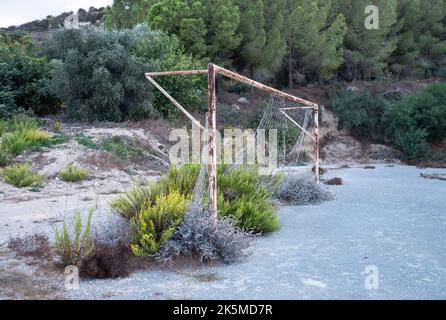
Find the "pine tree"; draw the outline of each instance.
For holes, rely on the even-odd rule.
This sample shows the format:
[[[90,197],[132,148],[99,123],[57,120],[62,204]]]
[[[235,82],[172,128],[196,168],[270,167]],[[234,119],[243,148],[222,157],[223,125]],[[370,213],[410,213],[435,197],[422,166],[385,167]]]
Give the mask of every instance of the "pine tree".
[[[150,8],[154,3],[159,2],[156,0],[114,0],[112,5],[107,7],[104,19],[105,28],[109,30],[114,29],[118,29],[131,28],[139,23],[144,22],[146,18],[148,12]]]
[[[346,78],[351,79],[355,78],[366,79],[371,79],[381,75],[387,67],[392,52],[396,49],[397,43],[397,37],[391,32],[393,27],[397,21],[397,0],[375,0],[374,3],[379,9],[379,28],[370,30],[365,27],[365,21],[367,16],[365,12],[366,7],[371,4],[369,0],[340,0],[340,9],[347,21],[348,29],[345,41],[346,53],[345,57],[346,71]]]
[[[400,0],[398,3],[398,23],[395,28],[395,31],[398,35],[398,45],[392,59],[393,63],[391,69],[396,73],[405,76],[412,75],[425,76],[429,76],[436,71],[446,67],[446,43],[445,39],[446,29],[445,21],[446,17],[446,0],[420,0],[404,1]]]
[[[266,36],[263,0],[256,0],[248,2],[244,0],[237,0],[237,4],[240,11],[240,23],[238,28],[238,32],[242,37],[241,43],[238,50],[244,65],[250,69],[252,75],[255,69],[263,66],[264,61],[263,56],[263,51],[267,41]]]
[[[264,0],[264,14],[265,20],[266,44],[262,53],[264,70],[269,75],[274,75],[280,68],[284,60],[286,53],[286,43],[284,34],[285,20],[285,14],[284,9],[286,0]]]
[[[287,9],[290,13],[286,24],[287,26],[285,34],[288,48],[288,60],[287,64],[289,77],[289,87],[293,85],[294,79],[296,72],[296,67],[302,73],[304,78],[326,79],[330,78],[331,74],[342,64],[343,50],[342,45],[346,30],[345,20],[342,14],[336,14],[336,1],[312,0],[288,0],[287,5]]]
[[[236,33],[240,20],[240,13],[237,7],[232,0],[198,0],[194,1],[182,0],[165,0],[157,3],[151,7],[147,18],[149,25],[153,28],[159,29],[178,36],[184,45],[187,51],[192,53],[200,57],[206,57],[222,63],[228,62],[234,51],[239,45],[242,38]]]

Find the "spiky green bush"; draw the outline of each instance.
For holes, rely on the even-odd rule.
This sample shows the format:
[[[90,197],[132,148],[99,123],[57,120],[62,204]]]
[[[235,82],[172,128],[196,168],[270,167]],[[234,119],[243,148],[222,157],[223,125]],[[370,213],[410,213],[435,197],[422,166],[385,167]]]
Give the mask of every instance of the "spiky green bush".
[[[23,164],[21,165],[15,165],[9,166],[5,168],[0,171],[0,176],[2,176],[6,182],[17,187],[22,188],[33,186],[34,187],[38,187],[42,185],[43,177],[40,175],[33,172],[30,168],[28,164]]]
[[[267,233],[277,230],[280,226],[279,221],[270,203],[270,194],[265,186],[262,182],[262,178],[259,174],[257,168],[248,168],[242,167],[233,169],[227,166],[220,166],[218,170],[218,184],[219,190],[218,201],[219,215],[233,217],[238,221],[237,225],[244,229]]]
[[[66,222],[63,222],[61,230],[55,228],[54,232],[55,246],[56,251],[61,263],[64,267],[72,265],[80,267],[81,261],[90,255],[94,248],[94,242],[91,235],[91,222],[93,214],[93,210],[91,210],[86,221],[85,226],[83,226],[82,219],[79,211],[76,215],[73,224],[69,230]]]
[[[164,243],[171,237],[176,227],[180,224],[187,209],[187,202],[186,197],[178,192],[173,192],[163,196],[158,196],[155,201],[154,205],[145,207],[133,220],[136,232],[135,238],[131,246],[132,250],[136,256],[150,256],[156,254]]]
[[[79,166],[73,164],[69,164],[66,169],[63,170],[59,172],[59,176],[63,181],[68,182],[79,182],[86,179],[87,178],[89,173],[88,170],[80,168]]]
[[[132,189],[112,201],[110,204],[111,209],[116,213],[128,219],[131,219],[137,215],[145,206],[160,194],[154,194],[154,189],[147,186],[140,186]]]
[[[44,147],[50,147],[67,142],[70,138],[65,135],[56,135],[52,136],[48,133],[40,129],[40,124],[38,120],[26,114],[19,114],[6,121],[2,121],[0,124],[0,165],[5,165],[13,158],[23,153],[28,150],[39,150]]]
[[[244,167],[234,168],[229,166],[221,165],[218,169],[218,185],[219,195],[218,200],[219,212],[221,216],[236,218],[238,227],[259,232],[271,232],[279,229],[279,221],[270,203],[270,197],[278,185],[281,177],[264,177],[259,175],[257,168],[250,168]],[[192,196],[200,169],[200,165],[186,165],[171,168],[168,173],[157,182],[146,187],[135,188],[111,203],[112,209],[124,217],[131,218],[148,204],[153,204],[155,199],[159,195],[166,195],[177,192],[188,198]]]

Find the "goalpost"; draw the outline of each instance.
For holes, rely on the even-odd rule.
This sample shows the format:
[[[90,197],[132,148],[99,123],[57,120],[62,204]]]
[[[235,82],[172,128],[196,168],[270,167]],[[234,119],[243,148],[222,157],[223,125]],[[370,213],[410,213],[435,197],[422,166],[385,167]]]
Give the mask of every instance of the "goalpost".
[[[208,162],[210,209],[215,219],[217,215],[217,165],[218,161],[217,146],[217,118],[216,114],[217,110],[216,76],[220,75],[250,86],[293,103],[297,103],[303,105],[289,108],[280,108],[279,110],[283,116],[300,129],[313,140],[315,164],[314,165],[316,178],[319,183],[320,168],[319,150],[320,146],[319,137],[319,108],[318,104],[314,103],[263,84],[241,75],[223,68],[214,64],[210,63],[207,70],[191,70],[156,72],[145,73],[146,78],[169,100],[186,116],[197,126],[202,129],[206,128],[196,119],[174,98],[160,85],[154,79],[154,77],[167,76],[208,75],[208,116],[207,120],[208,128],[208,141],[209,163]],[[288,114],[287,112],[299,109],[313,110],[314,126],[312,134]]]

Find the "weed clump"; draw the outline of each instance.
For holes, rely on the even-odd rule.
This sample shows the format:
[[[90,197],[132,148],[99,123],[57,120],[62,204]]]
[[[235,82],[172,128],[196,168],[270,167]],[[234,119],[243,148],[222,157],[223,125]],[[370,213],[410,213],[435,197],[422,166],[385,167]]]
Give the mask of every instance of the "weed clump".
[[[209,211],[199,207],[192,207],[185,216],[182,222],[156,256],[157,260],[166,263],[171,263],[175,257],[182,256],[191,256],[197,258],[202,262],[218,261],[229,264],[242,260],[251,254],[250,248],[254,245],[257,236],[251,232],[244,231],[236,226],[237,220],[227,217],[219,218],[214,222]]]
[[[63,224],[61,230],[55,229],[54,233],[55,243],[55,251],[59,258],[61,263],[64,267],[72,265],[76,266],[80,266],[83,260],[89,256],[93,252],[94,246],[94,241],[91,235],[91,222],[93,211],[90,211],[86,221],[85,226],[83,226],[82,219],[79,211],[76,215],[73,224],[70,229],[65,221]]]
[[[111,202],[110,205],[111,209],[116,213],[128,219],[131,219],[139,214],[149,200],[154,198],[153,190],[154,189],[146,186],[140,186],[132,189],[125,194],[120,196],[116,199]]]
[[[160,248],[171,236],[176,228],[181,222],[186,211],[187,202],[186,197],[177,192],[173,192],[165,196],[158,196],[152,206],[148,206],[140,212],[138,216],[132,220],[136,230],[135,239],[131,246],[132,250],[135,255],[140,257],[149,256],[156,254]]]
[[[0,176],[3,177],[6,182],[14,186],[19,188],[32,187],[41,187],[42,185],[43,177],[38,174],[33,172],[30,168],[28,164],[23,164],[21,165],[14,165],[6,167],[0,171]]]
[[[69,164],[67,168],[59,172],[59,176],[63,181],[67,182],[71,182],[76,183],[74,182],[79,182],[86,179],[88,176],[88,170],[84,169],[81,168],[73,164]]]
[[[309,175],[294,175],[285,177],[275,196],[280,200],[292,205],[304,205],[317,204],[326,201],[331,200],[333,196],[330,191],[325,188],[316,182],[313,176]]]

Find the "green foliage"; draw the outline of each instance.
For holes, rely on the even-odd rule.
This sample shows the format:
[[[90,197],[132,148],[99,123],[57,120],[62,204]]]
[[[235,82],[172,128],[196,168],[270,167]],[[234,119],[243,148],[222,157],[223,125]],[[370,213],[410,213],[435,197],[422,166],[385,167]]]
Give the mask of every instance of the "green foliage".
[[[126,28],[129,29],[140,23],[144,22],[147,15],[148,11],[153,3],[158,2],[155,0],[131,0],[123,1],[119,0],[114,2],[111,6],[106,8],[104,20],[104,25],[108,30],[117,29],[122,29]]]
[[[62,125],[61,121],[57,121],[59,120],[55,121],[54,126],[53,128],[54,132],[59,133],[61,131],[61,127]]]
[[[165,196],[158,196],[155,200],[154,205],[149,206],[141,211],[137,217],[132,220],[136,229],[136,233],[134,241],[131,247],[136,256],[150,256],[156,254],[164,243],[170,238],[174,230],[181,222],[187,208],[186,197],[178,192],[172,192]]]
[[[399,102],[390,106],[386,113],[386,118],[394,132],[398,132],[405,131],[409,129],[421,129],[426,131],[429,142],[440,142],[446,138],[446,83],[434,84],[407,96]]]
[[[384,135],[385,125],[382,119],[387,103],[383,98],[372,96],[368,91],[364,90],[356,92],[347,89],[343,89],[338,94],[336,98],[331,102],[331,107],[338,117],[341,126],[347,128],[356,137],[363,140],[382,143],[385,139],[385,133]]]
[[[111,209],[116,213],[130,220],[138,215],[145,207],[148,202],[154,201],[159,194],[154,194],[154,189],[149,187],[143,186],[135,187],[111,202],[110,205]]]
[[[41,124],[34,118],[24,114],[19,114],[8,120],[0,122],[1,127],[0,138],[0,165],[5,165],[13,158],[28,150],[39,150],[44,147],[50,147],[64,143],[69,140],[69,137],[64,135],[59,135],[51,136],[46,132],[39,129]]]
[[[5,117],[13,115],[19,110],[29,110],[39,114],[46,114],[56,111],[59,106],[59,102],[49,90],[49,85],[50,79],[55,67],[44,57],[39,57],[37,48],[34,45],[31,38],[27,36],[4,36],[0,34],[0,117]]]
[[[23,164],[21,165],[13,165],[6,167],[0,171],[0,176],[4,178],[5,182],[6,182],[19,188],[32,187],[37,187],[42,185],[43,177],[40,175],[33,172],[30,168],[28,164]]]
[[[411,0],[411,1],[398,1],[398,22],[394,27],[394,32],[398,34],[398,44],[392,58],[392,68],[399,76],[411,76],[428,77],[442,70],[446,65],[445,55],[446,53],[446,25],[445,21],[446,13],[446,1],[442,0]]]
[[[159,31],[155,31],[147,32],[145,27],[141,26],[138,27],[144,34],[134,51],[135,55],[145,61],[150,61],[150,70],[158,71],[173,70],[178,70],[201,69],[205,68],[204,62],[196,59],[189,53],[185,53],[179,39],[175,36],[170,36],[163,32]],[[175,77],[161,77],[156,81],[177,99],[181,104],[186,106],[192,110],[199,110],[202,103],[201,99],[205,89],[207,89],[206,77],[199,76]],[[178,114],[178,110],[171,107],[171,103],[160,91],[156,90],[153,92],[154,100],[154,105],[157,111],[166,117],[171,117]]]
[[[67,105],[68,116],[73,119],[85,121],[113,121],[118,122],[131,118],[153,117],[154,113],[148,85],[142,80],[144,70],[148,70],[147,64],[131,55],[131,50],[136,44],[137,38],[132,31],[118,32],[107,32],[98,30],[84,33],[79,30],[65,30],[56,34],[50,48],[50,53],[53,57],[61,60],[61,64],[52,81],[52,88]]]
[[[219,215],[233,217],[237,220],[237,225],[241,228],[266,233],[276,231],[280,226],[279,221],[274,211],[269,202],[270,198],[270,194],[263,184],[256,168],[244,168],[242,167],[233,169],[226,166],[220,166],[218,170],[218,188],[219,192],[218,199]]]
[[[145,153],[143,149],[138,146],[132,141],[126,138],[118,136],[114,136],[112,137],[103,139],[99,145],[99,149],[113,153],[119,157],[124,158],[135,160],[143,160]]]
[[[88,176],[88,170],[80,168],[80,167],[73,164],[69,164],[67,168],[59,172],[59,176],[63,181],[70,182],[79,182],[86,179]]]
[[[118,122],[128,119],[138,119],[152,117],[159,115],[168,115],[158,91],[154,90],[155,96],[151,94],[151,88],[144,76],[144,72],[162,69],[186,69],[199,66],[190,56],[183,54],[179,43],[174,37],[170,37],[161,32],[149,30],[147,26],[140,25],[130,30],[114,31],[104,31],[98,30],[87,32],[82,32],[78,30],[66,30],[56,34],[53,41],[48,50],[49,54],[54,58],[60,59],[61,64],[52,81],[52,88],[67,105],[68,115],[73,119],[88,121],[113,121]],[[193,104],[197,102],[197,97],[201,95],[195,78],[183,82],[178,80],[162,83],[168,91],[177,90],[179,94],[183,95],[179,101]]]
[[[336,13],[336,1],[316,0],[287,0],[287,9],[289,13],[286,23],[287,27],[285,33],[285,38],[287,43],[289,55],[288,59],[289,86],[292,87],[295,68],[295,60],[299,61],[299,70],[304,72],[311,76],[324,79],[329,79],[332,72],[342,64],[344,51],[342,45],[347,29],[344,16],[340,13]]]
[[[242,0],[236,1],[241,13],[240,22],[238,31],[243,37],[239,48],[241,56],[244,60],[246,66],[252,69],[257,66],[262,67],[264,62],[262,54],[267,41],[267,37],[265,29],[264,6],[263,0],[256,0],[248,3]]]
[[[105,151],[110,152],[121,158],[129,159],[133,161],[143,161],[147,154],[151,152],[147,150],[140,145],[138,143],[127,137],[120,136],[116,136],[104,138],[99,141],[94,141],[91,137],[80,134],[75,137],[75,139],[80,145],[84,146],[89,149],[96,150],[101,150]]]
[[[75,139],[77,143],[88,148],[89,149],[98,149],[99,147],[97,143],[90,137],[86,136],[83,134],[80,134],[76,135]]]
[[[59,257],[61,262],[64,267],[72,265],[76,266],[80,266],[83,260],[89,256],[93,252],[94,246],[94,242],[91,236],[91,222],[93,214],[93,210],[91,210],[86,221],[85,226],[83,226],[82,220],[80,212],[77,213],[70,230],[68,227],[66,222],[63,222],[62,229],[58,230],[56,227],[54,231],[55,247],[56,253]]]
[[[236,218],[238,227],[261,232],[271,232],[279,228],[279,222],[269,202],[271,193],[278,185],[281,177],[264,177],[259,175],[256,168],[233,168],[223,165],[218,168],[219,213],[223,216]],[[114,211],[127,218],[133,218],[140,210],[156,203],[156,198],[178,192],[188,199],[192,196],[200,169],[200,165],[185,165],[171,168],[168,173],[157,182],[147,187],[138,187],[121,196],[111,203],[111,207]]]
[[[395,143],[403,153],[404,156],[407,161],[411,162],[424,159],[426,156],[428,149],[428,145],[426,141],[427,135],[426,131],[422,129],[414,129],[412,128],[407,131],[399,132],[396,135],[395,139]]]
[[[158,2],[151,7],[148,16],[148,23],[153,28],[159,29],[178,36],[184,45],[187,51],[199,57],[208,57],[217,62],[225,64],[232,55],[232,51],[238,47],[242,37],[236,33],[240,19],[240,12],[233,0],[221,0],[207,1],[199,0],[192,2],[181,0],[166,0]]]
[[[345,39],[345,77],[348,79],[364,79],[366,80],[375,79],[381,75],[387,67],[392,52],[396,49],[397,43],[397,38],[393,32],[392,28],[397,21],[397,0],[377,0],[372,3],[367,0],[340,0],[340,11],[344,16],[346,20],[348,28]],[[367,15],[364,12],[366,7],[371,4],[376,5],[379,10],[379,29],[369,30],[364,27],[365,19]]]

